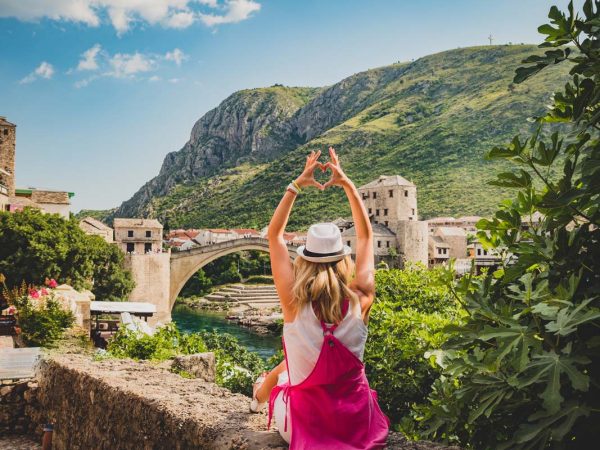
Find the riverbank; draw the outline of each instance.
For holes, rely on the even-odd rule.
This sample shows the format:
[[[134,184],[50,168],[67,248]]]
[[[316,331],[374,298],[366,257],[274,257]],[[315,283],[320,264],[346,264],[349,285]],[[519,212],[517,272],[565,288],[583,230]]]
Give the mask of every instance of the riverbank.
[[[249,328],[256,333],[261,334],[281,335],[283,319],[279,305],[279,300],[273,285],[255,285],[233,284],[221,286],[203,297],[196,297],[178,298],[177,303],[199,311],[216,311],[224,313],[228,321],[240,326]]]

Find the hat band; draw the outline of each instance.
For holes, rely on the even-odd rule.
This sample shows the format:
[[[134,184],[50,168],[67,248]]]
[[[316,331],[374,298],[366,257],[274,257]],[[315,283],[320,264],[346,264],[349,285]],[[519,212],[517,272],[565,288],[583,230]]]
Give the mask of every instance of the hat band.
[[[314,257],[325,257],[342,255],[344,253],[344,249],[343,248],[335,252],[327,253],[321,253],[313,252],[309,250],[305,247],[303,252],[305,256]]]

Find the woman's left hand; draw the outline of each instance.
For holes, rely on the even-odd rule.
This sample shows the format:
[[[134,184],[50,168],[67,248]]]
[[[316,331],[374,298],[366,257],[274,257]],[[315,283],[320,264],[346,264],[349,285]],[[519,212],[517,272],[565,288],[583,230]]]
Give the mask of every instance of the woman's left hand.
[[[310,186],[314,186],[321,190],[324,189],[323,185],[315,180],[314,176],[314,172],[317,168],[321,168],[321,165],[318,160],[321,154],[320,150],[316,152],[312,150],[311,154],[307,158],[304,170],[300,176],[295,180],[296,184],[302,188]]]

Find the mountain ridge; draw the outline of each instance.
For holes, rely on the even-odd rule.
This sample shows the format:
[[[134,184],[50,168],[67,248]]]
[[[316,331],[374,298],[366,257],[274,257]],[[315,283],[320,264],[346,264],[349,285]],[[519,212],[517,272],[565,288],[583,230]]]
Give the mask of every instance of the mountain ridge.
[[[528,131],[527,117],[541,112],[542,100],[562,84],[567,72],[563,67],[554,68],[522,85],[512,85],[512,76],[523,58],[539,51],[535,46],[522,45],[473,47],[445,51],[410,62],[398,63],[357,73],[330,86],[318,88],[292,88],[283,86],[237,91],[195,123],[189,140],[180,151],[168,153],[159,174],[107,217],[147,216],[161,219],[171,226],[262,226],[268,223],[267,211],[275,207],[281,190],[300,169],[307,149],[336,144],[347,172],[358,184],[394,171],[416,182],[419,189],[419,209],[423,215],[484,214],[493,209],[503,190],[482,185],[487,173],[500,164],[485,161],[484,155],[492,146],[504,143],[515,134]],[[340,193],[333,190],[307,201],[307,197],[297,199],[298,215],[291,217],[290,224],[303,228],[319,217],[332,219],[348,213]]]

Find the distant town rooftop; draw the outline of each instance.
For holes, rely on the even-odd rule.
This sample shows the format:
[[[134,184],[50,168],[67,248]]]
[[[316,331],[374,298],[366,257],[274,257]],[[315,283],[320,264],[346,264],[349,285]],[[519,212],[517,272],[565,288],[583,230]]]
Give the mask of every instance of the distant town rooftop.
[[[127,227],[132,228],[136,227],[155,228],[162,228],[162,224],[155,219],[129,218],[115,218],[113,222],[114,228],[122,228]]]
[[[415,184],[411,182],[399,175],[385,176],[387,175],[380,175],[379,178],[364,185],[359,187],[359,189],[365,189],[381,187],[394,186],[408,186],[415,187]]]
[[[84,222],[95,228],[99,230],[110,230],[112,229],[102,222],[92,217],[87,217],[81,220],[81,222]]]
[[[7,121],[5,116],[0,116],[0,126],[7,126],[16,127],[16,125],[12,123]]]
[[[41,188],[31,187],[27,187],[29,188],[16,188],[14,192],[18,195],[26,196],[27,195],[32,195],[33,191],[44,192],[67,193],[70,199],[71,198],[76,195],[75,194],[74,192],[70,192],[61,190]]]

